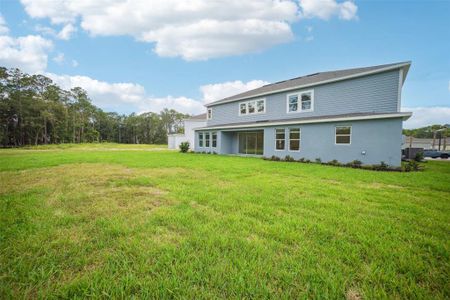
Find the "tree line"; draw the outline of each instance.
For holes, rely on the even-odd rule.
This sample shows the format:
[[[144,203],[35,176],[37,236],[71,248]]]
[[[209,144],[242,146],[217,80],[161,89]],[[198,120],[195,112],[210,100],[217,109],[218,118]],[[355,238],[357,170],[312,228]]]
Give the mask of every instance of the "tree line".
[[[132,114],[128,115],[111,112],[105,112],[93,104],[86,91],[79,86],[66,91],[58,86],[48,77],[41,75],[29,75],[16,68],[8,69],[0,66],[0,143],[3,147],[45,144],[97,142],[111,142],[137,144],[166,144],[169,131],[179,133],[183,131],[183,125],[182,120],[189,116],[170,109],[165,109],[159,113]]]
[[[403,134],[407,136],[412,136],[416,138],[439,138],[450,137],[450,124],[445,124],[447,125],[434,125],[413,129],[405,129],[403,130]]]

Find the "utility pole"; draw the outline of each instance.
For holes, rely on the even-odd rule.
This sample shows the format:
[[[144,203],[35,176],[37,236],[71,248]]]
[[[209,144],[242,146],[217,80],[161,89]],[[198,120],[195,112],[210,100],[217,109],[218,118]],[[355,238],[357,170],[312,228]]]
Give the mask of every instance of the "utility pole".
[[[434,130],[433,135],[432,150],[435,150],[435,146],[436,134],[436,130],[435,132]]]

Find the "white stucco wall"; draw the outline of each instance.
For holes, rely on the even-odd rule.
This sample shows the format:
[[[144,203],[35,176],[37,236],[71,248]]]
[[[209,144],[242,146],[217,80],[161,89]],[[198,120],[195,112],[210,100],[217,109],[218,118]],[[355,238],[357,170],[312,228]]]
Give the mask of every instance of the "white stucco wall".
[[[184,126],[185,134],[173,134],[168,136],[168,148],[171,149],[178,149],[180,144],[181,143],[187,141],[190,143],[190,149],[194,149],[194,145],[195,139],[194,141],[195,134],[194,129],[196,128],[205,127],[206,125],[206,120],[197,120],[195,119],[193,120],[188,119],[184,121]]]

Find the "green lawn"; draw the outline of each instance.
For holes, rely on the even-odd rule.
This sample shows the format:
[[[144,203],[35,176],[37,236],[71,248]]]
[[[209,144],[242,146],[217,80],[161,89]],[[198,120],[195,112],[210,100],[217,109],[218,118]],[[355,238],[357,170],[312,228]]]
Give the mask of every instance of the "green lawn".
[[[96,146],[50,147],[25,150],[0,150],[0,298],[71,298],[75,297],[118,298],[138,297],[143,298],[343,298],[351,299],[392,298],[421,298],[448,299],[450,295],[449,271],[450,225],[450,162],[427,162],[425,172],[405,173],[368,171],[311,164],[273,162],[260,159],[200,154],[185,154],[133,145],[126,146],[110,144],[106,147]]]

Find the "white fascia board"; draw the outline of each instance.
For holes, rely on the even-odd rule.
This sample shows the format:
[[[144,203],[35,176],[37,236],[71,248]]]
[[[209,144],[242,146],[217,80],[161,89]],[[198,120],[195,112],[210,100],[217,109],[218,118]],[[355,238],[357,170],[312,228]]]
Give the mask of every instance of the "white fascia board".
[[[233,102],[264,96],[277,93],[294,90],[301,89],[334,82],[370,75],[387,71],[394,70],[400,68],[406,68],[406,72],[403,72],[404,76],[403,81],[405,80],[407,71],[412,62],[403,63],[379,69],[355,74],[331,79],[304,85],[300,85],[288,88],[276,90],[271,91],[250,96],[238,98],[218,103],[211,102],[213,103],[206,104],[203,106],[208,107]]]
[[[231,129],[248,128],[261,127],[276,126],[304,124],[326,123],[333,122],[349,121],[370,120],[379,119],[398,118],[402,118],[404,121],[410,118],[413,112],[400,112],[402,113],[388,114],[381,114],[364,116],[344,117],[329,118],[308,120],[290,120],[275,122],[256,123],[241,125],[235,125],[215,126],[199,128],[195,128],[194,131],[201,130]]]

